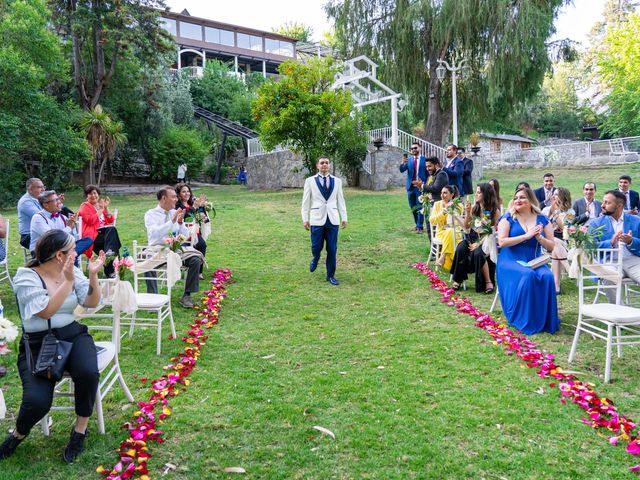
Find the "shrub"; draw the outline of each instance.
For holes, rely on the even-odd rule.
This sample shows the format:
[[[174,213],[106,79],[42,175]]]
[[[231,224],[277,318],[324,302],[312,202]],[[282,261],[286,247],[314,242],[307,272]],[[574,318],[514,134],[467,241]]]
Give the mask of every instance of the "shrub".
[[[187,174],[190,179],[199,175],[202,169],[204,159],[210,149],[197,130],[181,126],[173,126],[164,130],[159,137],[151,140],[148,147],[148,156],[151,167],[151,177],[156,180],[171,181],[175,180],[178,166],[184,161],[188,168]]]

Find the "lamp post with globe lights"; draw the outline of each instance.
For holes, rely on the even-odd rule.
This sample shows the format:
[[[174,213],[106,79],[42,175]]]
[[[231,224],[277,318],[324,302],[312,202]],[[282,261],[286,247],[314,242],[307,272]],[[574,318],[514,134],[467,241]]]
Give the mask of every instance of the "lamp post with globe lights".
[[[438,60],[439,65],[436,69],[436,74],[439,81],[443,83],[447,70],[452,72],[452,99],[453,121],[453,144],[458,145],[457,111],[457,95],[456,88],[457,72],[464,68],[465,59],[462,59],[457,65],[453,60],[451,64],[444,60]]]

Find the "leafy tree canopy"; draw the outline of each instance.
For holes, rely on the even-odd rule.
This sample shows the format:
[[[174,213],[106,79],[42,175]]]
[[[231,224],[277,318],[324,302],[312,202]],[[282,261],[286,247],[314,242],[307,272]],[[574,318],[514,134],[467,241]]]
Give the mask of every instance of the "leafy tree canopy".
[[[310,26],[300,23],[293,21],[289,21],[291,22],[286,22],[277,28],[272,29],[273,32],[296,39],[300,41],[306,42],[310,42],[314,30]]]
[[[337,69],[331,58],[313,58],[307,64],[291,61],[287,61],[280,65],[279,72],[283,77],[277,82],[271,81],[259,88],[258,97],[254,102],[252,108],[253,117],[258,122],[261,141],[266,148],[271,149],[280,144],[285,144],[295,152],[303,155],[305,165],[310,172],[314,172],[317,159],[324,155],[333,155],[337,150],[341,126],[346,125],[346,120],[351,113],[352,103],[350,95],[347,91],[330,89]]]

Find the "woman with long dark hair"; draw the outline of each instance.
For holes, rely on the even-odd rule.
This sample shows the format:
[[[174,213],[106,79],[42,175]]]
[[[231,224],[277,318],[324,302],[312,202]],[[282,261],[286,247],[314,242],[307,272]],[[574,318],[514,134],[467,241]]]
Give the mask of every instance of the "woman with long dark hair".
[[[467,279],[469,273],[475,273],[476,292],[489,294],[494,291],[495,279],[495,265],[483,250],[482,245],[483,241],[494,241],[487,238],[495,228],[500,217],[500,211],[494,188],[488,183],[480,183],[476,189],[474,206],[467,203],[464,226],[469,233],[463,241],[457,246],[451,271],[453,278],[452,288],[459,289],[461,284]]]
[[[14,287],[24,331],[28,339],[33,361],[37,359],[44,336],[48,333],[50,320],[51,329],[59,340],[74,343],[65,366],[74,384],[76,420],[69,442],[62,454],[63,461],[70,463],[82,452],[89,418],[93,411],[99,379],[96,348],[93,339],[87,332],[87,327],[75,321],[74,309],[79,305],[89,308],[97,307],[100,299],[100,289],[98,285],[98,272],[103,266],[105,255],[102,251],[88,265],[89,279],[78,268],[74,268],[74,261],[76,257],[74,237],[61,230],[49,230],[37,240],[35,258],[25,267],[19,268],[14,278]],[[14,429],[0,446],[0,460],[10,456],[38,422],[49,412],[52,404],[55,381],[34,374],[29,369],[25,349],[25,335],[19,343],[18,367],[23,389],[22,401]]]
[[[202,195],[196,199],[194,196],[191,187],[185,183],[180,183],[175,186],[176,193],[178,197],[178,201],[176,205],[176,209],[183,209],[185,212],[185,221],[190,222],[195,222],[196,215],[202,215],[206,222],[210,221],[203,204],[207,201],[206,197]],[[199,230],[197,242],[192,246],[197,250],[206,258],[207,243],[206,243]],[[202,272],[203,266],[201,266],[200,278],[203,279]]]

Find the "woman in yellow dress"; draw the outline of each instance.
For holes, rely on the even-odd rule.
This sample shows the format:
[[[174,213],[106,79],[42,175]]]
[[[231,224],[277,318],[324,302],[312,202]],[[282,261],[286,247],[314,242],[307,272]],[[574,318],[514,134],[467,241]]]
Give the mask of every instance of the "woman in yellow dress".
[[[436,265],[449,271],[452,265],[453,256],[455,252],[453,222],[448,210],[453,204],[458,195],[457,187],[453,185],[447,185],[441,189],[441,200],[434,203],[429,218],[429,222],[436,227],[435,238],[442,241],[441,253],[440,257],[436,260]],[[463,205],[460,201],[455,208],[456,215],[462,215],[463,211]],[[456,228],[457,242],[462,241],[462,231],[460,227]]]

